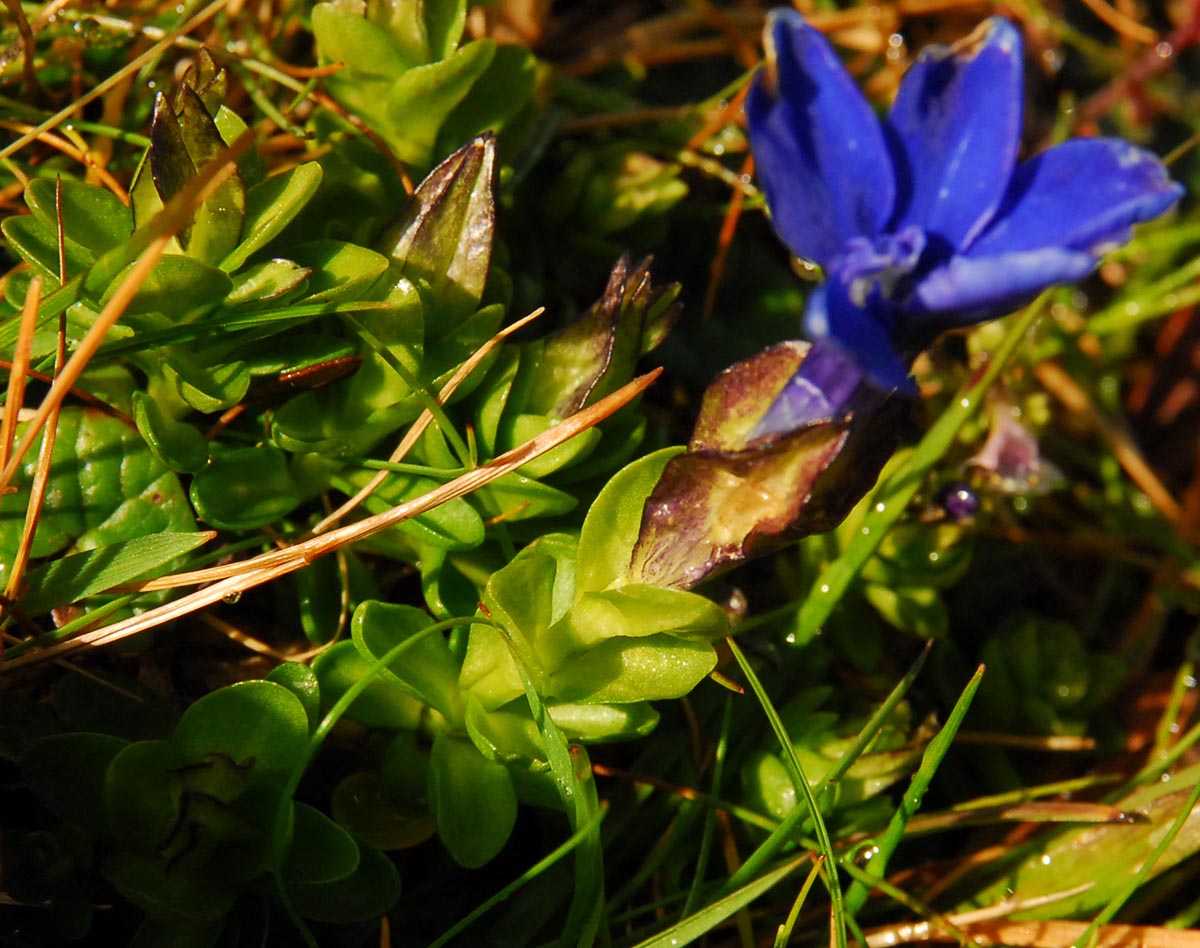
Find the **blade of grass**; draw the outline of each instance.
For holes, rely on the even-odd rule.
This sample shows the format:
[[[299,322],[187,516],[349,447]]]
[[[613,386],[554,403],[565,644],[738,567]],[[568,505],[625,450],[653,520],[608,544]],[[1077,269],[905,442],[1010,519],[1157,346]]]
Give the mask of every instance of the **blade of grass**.
[[[832,921],[832,938],[836,948],[846,948],[845,904],[838,876],[836,855],[816,797],[797,756],[792,741],[752,666],[731,637],[727,637],[726,642],[760,704],[781,746],[793,785],[804,800],[806,808],[812,819],[820,853],[825,865],[824,874],[831,901]]]
[[[540,735],[562,803],[573,831],[590,824],[595,824],[576,849],[574,891],[571,905],[559,942],[560,948],[589,948],[595,941],[605,909],[604,892],[603,847],[596,815],[601,812],[586,752],[582,746],[570,747],[561,731],[553,722],[522,659],[522,650],[516,647],[508,630],[502,624],[493,622],[508,648],[522,680],[527,702]]]
[[[774,948],[786,948],[802,908],[813,885],[820,874],[824,864],[823,858],[819,858],[815,862],[799,891],[784,923],[779,926],[774,943]]]
[[[510,883],[483,902],[462,919],[431,943],[427,948],[441,948],[489,911],[505,901],[521,888],[552,867],[570,853],[592,834],[596,832],[606,811],[602,809],[597,811],[589,821],[574,832],[569,838]]]
[[[871,717],[852,746],[835,766],[826,780],[819,796],[821,800],[855,761],[885,723],[917,678],[929,651],[928,646],[906,674]],[[800,808],[794,808],[783,821],[776,826],[767,839],[747,859],[728,881],[726,886],[733,887],[742,884],[757,873],[787,845],[795,839],[797,827],[803,822],[806,812]]]
[[[901,841],[908,822],[919,809],[923,796],[949,748],[969,708],[981,682],[985,669],[981,664],[970,680],[951,711],[946,723],[926,748],[920,764],[887,827],[877,843],[877,852],[867,864],[865,874],[874,879],[883,879],[889,861]],[[869,885],[860,880],[854,883],[847,895],[846,902],[849,912],[856,913],[863,907],[870,892]]]
[[[807,854],[797,857],[763,876],[708,905],[695,914],[663,931],[637,944],[634,948],[681,948],[710,932],[723,921],[750,904],[810,860]]]
[[[681,920],[691,914],[699,899],[716,827],[716,810],[711,808],[706,814],[696,861],[696,869],[688,895],[681,912]],[[723,778],[732,721],[732,696],[726,695],[720,734],[715,750],[711,786],[711,798],[718,798]]]

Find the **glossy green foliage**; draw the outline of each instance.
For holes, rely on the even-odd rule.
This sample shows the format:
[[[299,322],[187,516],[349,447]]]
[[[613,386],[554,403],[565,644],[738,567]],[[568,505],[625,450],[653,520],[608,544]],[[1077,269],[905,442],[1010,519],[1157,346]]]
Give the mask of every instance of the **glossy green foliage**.
[[[97,841],[102,872],[111,885],[148,914],[147,933],[158,923],[184,924],[196,930],[219,922],[243,893],[259,890],[272,876],[272,831],[282,807],[291,814],[280,877],[306,917],[347,922],[380,914],[394,901],[399,887],[395,869],[368,846],[360,846],[348,833],[312,807],[292,803],[284,791],[296,767],[302,766],[318,692],[315,678],[306,669],[283,666],[275,677],[287,683],[248,681],[210,693],[187,709],[169,739],[129,741],[103,734],[69,733],[37,740],[22,756],[24,778],[52,810]],[[70,887],[56,891],[59,899],[70,897]]]
[[[194,534],[195,521],[178,478],[155,457],[129,423],[94,409],[67,408],[60,416],[51,464],[48,490],[54,502],[42,512],[30,551],[35,559],[68,552],[96,551],[85,559],[70,559],[33,575],[31,585],[36,611],[73,601],[160,569],[198,543],[189,538],[155,539],[158,534]],[[18,549],[37,458],[36,445],[19,470],[14,482],[17,489],[0,508],[0,563],[8,570]],[[142,544],[125,550],[124,543],[143,538]]]
[[[467,5],[463,0],[430,0],[418,4],[395,0],[340,0],[315,6],[311,21],[321,60],[346,65],[328,81],[332,95],[369,125],[403,162],[428,169],[437,153],[444,154],[484,130],[499,130],[524,107],[533,90],[534,60],[529,51],[516,47],[498,47],[490,38],[461,44]]]

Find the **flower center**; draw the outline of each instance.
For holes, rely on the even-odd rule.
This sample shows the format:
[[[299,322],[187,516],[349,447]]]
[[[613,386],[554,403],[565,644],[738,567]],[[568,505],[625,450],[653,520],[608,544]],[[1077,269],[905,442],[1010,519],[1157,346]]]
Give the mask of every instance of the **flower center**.
[[[894,233],[882,234],[872,238],[856,236],[847,240],[842,252],[831,268],[841,279],[851,302],[863,309],[874,294],[885,300],[895,301],[896,289],[915,270],[926,247],[926,235],[918,226],[909,225]]]

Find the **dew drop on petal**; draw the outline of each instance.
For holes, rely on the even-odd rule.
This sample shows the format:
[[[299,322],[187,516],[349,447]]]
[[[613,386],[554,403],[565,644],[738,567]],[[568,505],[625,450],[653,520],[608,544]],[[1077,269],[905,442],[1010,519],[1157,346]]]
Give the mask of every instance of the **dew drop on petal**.
[[[1171,43],[1164,41],[1157,44],[1155,48],[1156,55],[1165,60],[1173,56],[1175,51]]]

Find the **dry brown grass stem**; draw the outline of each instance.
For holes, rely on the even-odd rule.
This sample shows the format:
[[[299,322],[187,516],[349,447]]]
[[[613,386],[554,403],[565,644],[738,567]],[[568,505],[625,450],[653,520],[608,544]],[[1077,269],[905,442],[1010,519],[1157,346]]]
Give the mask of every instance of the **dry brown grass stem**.
[[[16,433],[19,412],[23,404],[26,381],[30,368],[30,355],[41,296],[42,282],[41,277],[33,277],[26,295],[4,405],[3,415],[0,421],[0,470],[6,467],[11,456]]]
[[[344,546],[366,538],[449,501],[467,495],[526,464],[603,421],[642,393],[660,375],[660,368],[635,379],[617,391],[485,465],[465,473],[422,496],[384,512],[283,549],[272,551],[231,566],[237,573],[175,601],[130,618],[27,653],[0,664],[0,674],[58,657],[81,648],[102,646],[147,631],[295,571]]]
[[[1003,945],[1015,948],[1072,948],[1087,931],[1089,923],[1076,921],[991,921],[965,926],[961,929],[971,944],[979,946]],[[1113,924],[1099,927],[1090,948],[1200,948],[1200,931],[1137,925]],[[958,940],[929,925],[902,926],[912,931],[912,937],[890,937],[898,929],[883,929],[868,935],[868,948],[883,948],[911,942],[950,942]]]
[[[35,139],[61,152],[85,167],[107,188],[125,204],[129,203],[128,193],[118,180],[87,151],[78,147],[66,139],[48,131],[38,132],[36,127],[22,122],[0,121],[0,128],[23,134],[33,134]]]
[[[1036,366],[1035,372],[1040,383],[1071,412],[1079,416],[1100,434],[1126,473],[1169,523],[1179,525],[1182,514],[1181,506],[1147,462],[1128,427],[1105,416],[1095,404],[1091,397],[1059,363],[1047,360]]]
[[[544,312],[544,307],[540,307],[527,316],[502,329],[475,351],[456,371],[437,396],[438,404],[444,406],[459,387],[491,352],[506,338],[534,320]],[[311,536],[325,532],[366,500],[388,478],[390,471],[380,471],[352,497],[323,519],[310,530]],[[433,420],[433,413],[426,408],[410,428],[390,456],[388,462],[394,464],[399,463],[417,443]]]

